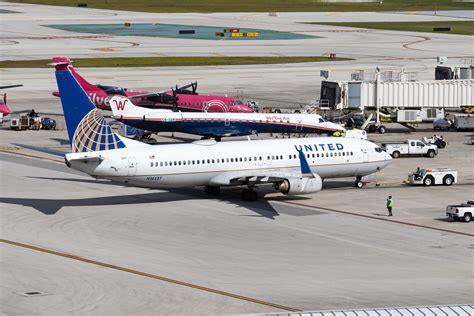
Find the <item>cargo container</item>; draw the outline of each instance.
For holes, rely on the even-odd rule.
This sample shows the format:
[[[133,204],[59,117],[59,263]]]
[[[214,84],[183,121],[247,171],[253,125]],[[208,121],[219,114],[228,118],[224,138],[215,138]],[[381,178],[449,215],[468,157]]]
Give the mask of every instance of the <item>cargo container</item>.
[[[468,114],[463,114],[465,115],[458,114],[460,115],[455,115],[454,120],[454,126],[459,130],[470,130],[474,129],[474,115]]]

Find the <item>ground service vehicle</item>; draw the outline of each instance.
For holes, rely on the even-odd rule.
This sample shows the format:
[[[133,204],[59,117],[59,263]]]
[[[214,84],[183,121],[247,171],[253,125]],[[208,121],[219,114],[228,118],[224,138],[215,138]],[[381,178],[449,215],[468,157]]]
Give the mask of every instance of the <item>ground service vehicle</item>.
[[[459,130],[470,130],[474,129],[474,115],[469,114],[465,114],[463,115],[456,115],[454,118],[454,126]]]
[[[398,158],[402,155],[423,155],[428,157],[433,158],[438,154],[438,147],[433,144],[427,144],[420,140],[409,139],[405,141],[394,142],[390,142],[382,143],[381,147],[384,150],[394,158]]]
[[[451,185],[457,182],[457,171],[452,169],[447,168],[427,169],[423,169],[417,168],[414,172],[408,175],[408,180],[409,184],[430,186],[433,185]]]
[[[431,137],[423,137],[422,139],[424,143],[429,144],[433,144],[437,146],[437,147],[441,149],[446,147],[447,143],[444,139],[443,136],[440,136],[435,134]]]
[[[458,205],[448,205],[446,209],[446,215],[453,220],[456,220],[461,219],[465,222],[470,222],[472,218],[472,214],[474,213],[474,201],[470,200],[472,201],[467,201],[467,203],[462,203]]]
[[[16,117],[12,117],[10,121],[10,125],[11,129],[16,130],[20,130],[33,129],[37,130],[41,128],[41,118],[40,116],[36,116],[26,115],[24,114]]]
[[[56,124],[57,126],[56,120],[53,119],[48,117],[43,117],[45,118],[41,118],[41,129],[52,130],[50,129],[55,130],[56,128]]]

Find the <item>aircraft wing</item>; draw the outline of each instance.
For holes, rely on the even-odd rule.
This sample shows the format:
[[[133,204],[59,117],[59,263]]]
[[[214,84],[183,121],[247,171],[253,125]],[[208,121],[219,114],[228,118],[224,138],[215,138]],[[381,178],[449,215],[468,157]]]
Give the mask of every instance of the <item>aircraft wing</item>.
[[[172,90],[167,90],[165,91],[161,91],[149,93],[136,95],[130,96],[126,96],[130,99],[146,99],[160,97],[167,92]]]
[[[245,171],[231,171],[219,174],[210,181],[212,185],[220,186],[235,185],[248,185],[272,183],[278,183],[288,179],[316,178],[316,175],[311,170],[304,154],[302,150],[298,150],[300,165],[300,172],[283,171],[276,169],[265,171],[257,171],[253,172]]]
[[[160,91],[143,94],[136,95],[132,96],[128,96],[129,99],[147,99],[154,100],[152,99],[162,98],[165,94],[165,97],[172,97],[173,94],[167,94],[174,91],[178,93],[182,93],[185,90],[191,87],[196,87],[194,86],[198,83],[194,82],[188,82],[190,83],[181,84],[167,90],[162,90]],[[172,102],[173,100],[169,101]]]
[[[301,173],[294,173],[283,171],[273,170],[275,171],[259,172],[241,172],[235,171],[223,173],[219,174],[210,181],[212,185],[220,186],[237,185],[260,184],[277,183],[281,182],[287,179],[296,178],[301,178]]]
[[[8,85],[0,86],[0,89],[5,89],[19,87],[24,86],[21,84],[16,84],[12,85]]]

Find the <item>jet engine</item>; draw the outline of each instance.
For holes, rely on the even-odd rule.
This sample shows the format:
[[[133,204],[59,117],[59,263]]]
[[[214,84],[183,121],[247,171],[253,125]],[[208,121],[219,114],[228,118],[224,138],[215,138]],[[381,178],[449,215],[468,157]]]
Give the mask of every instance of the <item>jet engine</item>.
[[[314,193],[320,191],[322,188],[322,178],[318,175],[314,175],[314,178],[290,178],[285,180],[279,184],[278,188],[283,194],[290,195],[297,195]]]

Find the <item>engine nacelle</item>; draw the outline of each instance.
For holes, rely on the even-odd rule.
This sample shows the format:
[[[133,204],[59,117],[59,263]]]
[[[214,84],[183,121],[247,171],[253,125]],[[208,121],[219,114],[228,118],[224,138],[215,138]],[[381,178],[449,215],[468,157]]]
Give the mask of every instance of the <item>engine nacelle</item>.
[[[283,194],[290,195],[297,195],[314,193],[320,191],[322,188],[322,179],[318,174],[313,178],[294,178],[286,179],[280,184],[278,188]]]

